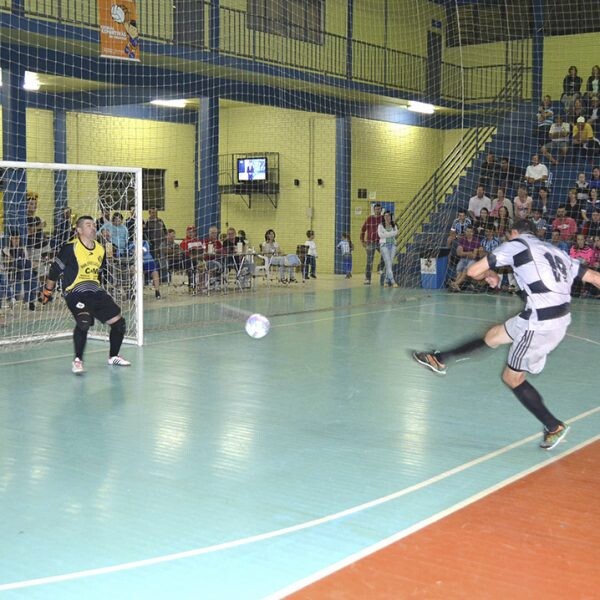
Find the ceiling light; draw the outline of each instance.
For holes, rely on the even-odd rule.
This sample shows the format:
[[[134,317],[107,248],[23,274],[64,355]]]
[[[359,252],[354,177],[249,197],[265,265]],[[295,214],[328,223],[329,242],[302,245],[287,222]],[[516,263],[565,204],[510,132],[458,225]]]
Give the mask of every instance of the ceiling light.
[[[151,104],[159,106],[171,107],[176,108],[185,108],[187,103],[186,99],[163,100],[158,99],[153,101],[152,99]]]
[[[41,85],[37,74],[32,72],[25,71],[23,89],[30,91],[37,91],[40,89]]]
[[[434,114],[434,106],[431,104],[414,101],[409,101],[408,110],[424,114]]]

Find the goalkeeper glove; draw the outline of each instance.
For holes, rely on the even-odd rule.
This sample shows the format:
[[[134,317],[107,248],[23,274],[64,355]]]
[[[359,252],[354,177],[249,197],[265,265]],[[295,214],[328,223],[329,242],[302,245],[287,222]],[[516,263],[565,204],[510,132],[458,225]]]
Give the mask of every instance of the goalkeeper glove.
[[[39,302],[40,302],[45,305],[46,304],[52,300],[52,298],[54,291],[49,289],[44,286],[44,288],[40,291],[39,298]]]

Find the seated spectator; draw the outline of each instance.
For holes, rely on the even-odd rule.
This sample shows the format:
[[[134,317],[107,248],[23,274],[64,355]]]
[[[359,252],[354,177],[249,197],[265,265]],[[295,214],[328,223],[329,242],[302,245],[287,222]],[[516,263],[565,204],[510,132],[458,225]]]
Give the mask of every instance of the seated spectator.
[[[591,97],[590,101],[590,105],[588,106],[586,114],[587,122],[593,127],[594,131],[597,131],[597,124],[600,117],[600,100],[599,96],[595,94]]]
[[[486,256],[498,247],[502,243],[498,236],[496,228],[491,224],[485,231],[484,236],[480,242],[479,258]]]
[[[470,219],[475,219],[479,218],[481,208],[485,207],[489,212],[491,209],[491,202],[490,198],[485,195],[484,187],[482,185],[478,185],[477,188],[476,195],[470,198],[469,202],[468,211]]]
[[[567,121],[572,127],[576,124],[578,119],[582,117],[585,119],[586,115],[586,112],[582,102],[580,99],[576,99],[573,104],[571,108],[567,111]]]
[[[495,219],[494,224],[497,234],[500,239],[504,241],[509,234],[512,228],[513,219],[510,216],[507,208],[504,206],[499,209],[498,217]]]
[[[514,199],[513,204],[515,219],[528,219],[531,213],[533,206],[533,199],[528,195],[526,187],[523,185],[519,185],[517,195]]]
[[[540,207],[542,214],[548,216],[548,210],[549,198],[550,194],[548,189],[542,186],[538,191],[537,198],[533,205]]]
[[[176,240],[176,231],[170,227],[167,231],[167,235],[160,249],[159,253],[160,259],[169,274],[175,271],[185,271],[188,276],[188,285],[191,286],[194,280],[193,266],[191,258]],[[190,245],[189,237],[186,243],[186,247]]]
[[[586,179],[585,173],[580,172],[574,186],[577,196],[578,200],[583,203],[587,202],[589,195],[589,184]]]
[[[591,214],[591,218],[585,224],[583,229],[583,233],[587,235],[588,239],[594,239],[600,236],[600,207],[593,209]]]
[[[547,95],[543,98],[542,102],[538,108],[537,117],[536,138],[538,147],[543,145],[548,141],[548,137],[551,125],[553,124],[554,113],[552,109],[551,96]]]
[[[549,132],[549,142],[542,146],[541,150],[545,158],[550,161],[553,165],[557,165],[559,161],[553,156],[560,154],[563,159],[567,155],[570,144],[570,127],[569,123],[563,121],[562,115],[556,114],[554,118],[554,122],[551,126]]]
[[[500,164],[499,181],[499,185],[503,187],[507,193],[514,189],[515,184],[521,181],[524,175],[523,169],[514,165],[510,164],[508,158],[502,158]]]
[[[600,189],[600,167],[594,167],[592,171],[592,175],[591,178],[588,183],[590,191],[595,188]]]
[[[568,255],[569,254],[570,246],[566,241],[562,239],[561,234],[559,230],[552,230],[551,236],[550,243],[564,252]]]
[[[186,236],[182,241],[180,246],[191,263],[192,276],[189,282],[190,291],[194,291],[199,284],[198,280],[196,278],[196,273],[202,272],[204,269],[204,263],[203,259],[204,253],[204,245],[197,235],[197,228],[193,225],[191,225],[186,228]]]
[[[565,206],[565,215],[572,218],[576,221],[579,228],[584,218],[585,214],[585,204],[577,199],[577,194],[575,188],[569,190],[567,202]]]
[[[600,66],[595,64],[592,68],[591,73],[587,80],[586,87],[586,95],[589,99],[595,95],[600,95]]]
[[[296,282],[294,271],[296,266],[288,266],[286,258],[282,253],[279,243],[275,241],[276,235],[274,229],[268,229],[265,233],[265,241],[261,245],[261,251],[268,261],[268,265],[279,266],[279,280],[281,283]],[[300,262],[298,258],[298,265]]]
[[[582,78],[578,76],[578,71],[576,66],[570,66],[566,75],[563,80],[563,92],[561,98],[562,105],[568,110],[573,105],[574,101],[580,97],[582,83]]]
[[[466,216],[466,211],[463,209],[459,209],[457,214],[457,218],[453,222],[451,228],[450,233],[447,240],[447,246],[452,247],[454,242],[459,238],[462,237],[467,227],[472,226],[472,220]]]
[[[556,218],[552,221],[552,227],[553,231],[558,231],[562,240],[564,241],[571,242],[577,233],[577,224],[575,220],[566,216],[566,207],[562,205],[557,208]]]
[[[484,186],[484,189],[490,190],[496,187],[497,183],[497,178],[500,167],[499,163],[497,162],[494,154],[490,152],[487,155],[486,161],[482,164],[479,183]]]
[[[580,261],[585,266],[592,266],[594,262],[594,248],[588,244],[586,237],[582,234],[578,234],[576,237],[576,243],[570,248],[569,255],[573,258]],[[583,286],[581,280],[578,278],[573,282],[572,295],[577,297],[581,295]]]
[[[575,153],[581,155],[587,156],[588,151],[592,150],[591,145],[594,139],[594,133],[592,127],[588,122],[587,124],[584,116],[579,116],[573,128],[572,145]]]
[[[593,248],[594,249],[593,268],[596,270],[600,270],[600,236],[596,236],[594,239]]]
[[[217,226],[210,226],[208,232],[208,237],[203,240],[204,252],[203,258],[205,267],[208,272],[213,275],[223,272],[223,245],[219,237],[219,232]]]
[[[483,207],[481,209],[479,218],[475,220],[473,225],[474,231],[476,237],[481,238],[485,236],[486,230],[493,226],[493,222],[491,218],[490,219],[490,214],[487,208]]]
[[[531,186],[536,186],[538,187],[546,183],[549,175],[547,167],[539,161],[539,155],[533,154],[531,164],[527,168],[525,174],[525,181]]]
[[[241,255],[243,255],[244,249],[244,244],[241,238],[237,236],[235,228],[229,227],[227,230],[225,239],[222,243],[222,252],[225,259],[225,267],[227,270],[232,269],[237,273],[239,266],[241,263]]]
[[[505,195],[505,191],[503,187],[498,187],[497,192],[497,196],[494,200],[492,204],[492,208],[490,212],[490,217],[498,217],[500,208],[504,206],[508,211],[510,217],[512,218],[513,214],[513,207],[512,203]]]
[[[537,206],[533,208],[532,213],[530,220],[533,226],[532,229],[540,239],[545,239],[548,226],[546,219],[543,218],[542,211],[540,207]]]
[[[459,240],[457,251],[457,255],[459,259],[456,269],[457,274],[456,279],[449,284],[450,288],[456,291],[461,291],[460,287],[467,277],[467,268],[478,259],[480,243],[478,239],[475,237],[473,228],[469,226],[466,228],[464,237]]]
[[[106,231],[109,240],[113,248],[113,256],[116,258],[128,257],[128,233],[127,229],[123,223],[123,217],[121,213],[115,212],[112,217],[111,222],[105,222],[100,229],[99,232],[102,236]]]

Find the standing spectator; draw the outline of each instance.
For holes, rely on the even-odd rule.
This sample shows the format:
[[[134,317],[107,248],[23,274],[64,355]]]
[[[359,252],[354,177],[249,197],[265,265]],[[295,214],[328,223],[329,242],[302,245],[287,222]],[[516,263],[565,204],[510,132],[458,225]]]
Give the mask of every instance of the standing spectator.
[[[307,248],[303,272],[303,279],[306,280],[309,278],[309,270],[310,272],[310,277],[316,279],[316,259],[318,256],[315,238],[315,234],[313,230],[309,230],[306,232],[307,240],[304,244]]]
[[[30,261],[29,254],[27,248],[21,244],[20,237],[18,234],[10,235],[9,245],[3,249],[4,259],[4,265],[7,271],[11,302],[14,302],[15,295],[19,295],[22,288],[23,291],[23,302],[27,303],[29,310],[34,311],[38,285],[38,273]]]
[[[364,285],[371,285],[371,278],[374,255],[376,250],[379,250],[378,227],[382,220],[381,214],[382,208],[380,203],[373,204],[373,214],[368,216],[361,228],[360,240],[366,251],[366,259],[365,278]]]
[[[548,140],[548,136],[550,128],[553,123],[554,112],[553,112],[551,104],[552,104],[550,95],[545,95],[538,109],[537,116],[537,129],[536,134],[538,147],[545,144]]]
[[[490,190],[495,188],[497,184],[497,177],[499,172],[500,166],[493,153],[489,152],[487,155],[486,160],[482,165],[480,173],[480,179],[479,183],[485,187],[483,188]]]
[[[337,245],[342,255],[342,270],[344,273],[346,278],[352,278],[352,258],[353,244],[350,238],[350,234],[346,232],[342,234],[342,239]]]
[[[511,201],[505,195],[505,191],[503,187],[498,187],[497,192],[497,197],[494,199],[491,211],[490,212],[490,216],[497,217],[502,206],[506,207],[511,218],[513,217],[513,205]]]
[[[515,183],[521,181],[523,176],[523,171],[520,167],[510,164],[508,158],[501,158],[500,168],[499,183],[510,196],[510,191],[514,189]]]
[[[101,215],[95,222],[98,233],[106,223],[110,224],[111,222],[110,212],[110,207],[107,205],[101,205]]]
[[[380,248],[380,252],[383,258],[386,272],[385,277],[385,281],[389,287],[398,287],[393,274],[393,262],[396,252],[396,244],[395,239],[398,234],[398,230],[393,218],[392,213],[386,212],[383,216],[383,220],[378,227],[378,232]]]
[[[167,234],[167,229],[162,219],[158,218],[156,208],[149,208],[148,217],[143,226],[144,236],[148,241],[150,246],[150,252],[156,254],[157,251],[163,244]]]
[[[51,247],[54,249],[59,248],[72,238],[75,232],[72,222],[72,212],[69,206],[62,208],[57,219],[53,237],[51,241]]]
[[[540,163],[538,154],[533,154],[531,164],[527,168],[525,174],[525,179],[530,186],[539,186],[544,184],[548,179],[549,174],[546,165]]]
[[[530,215],[533,205],[533,198],[527,194],[527,188],[523,185],[519,185],[517,195],[514,199],[513,205],[514,209],[514,215],[515,221],[521,219],[528,219]]]
[[[577,232],[577,225],[575,220],[566,216],[566,206],[560,205],[557,210],[556,217],[552,223],[552,227],[553,231],[558,231],[562,240],[570,243]]]
[[[481,208],[485,207],[489,212],[491,209],[491,202],[490,198],[485,195],[484,187],[481,185],[477,185],[476,195],[472,196],[469,201],[468,212],[471,219],[475,219],[479,218],[480,214]]]
[[[130,214],[125,221],[125,226],[128,232],[128,237],[129,243],[135,242],[135,218],[136,220],[135,211],[135,206],[131,206],[129,210]]]
[[[575,100],[579,98],[582,84],[582,79],[578,75],[578,71],[576,66],[570,66],[566,75],[563,80],[563,93],[561,97],[561,101],[567,110],[572,106]]]
[[[122,224],[123,218],[121,213],[115,212],[112,217],[111,222],[105,223],[100,229],[99,233],[104,236],[105,231],[108,236],[108,240],[112,244],[115,257],[123,257],[127,256],[128,248],[128,235],[127,228]]]
[[[554,123],[550,126],[549,135],[549,142],[543,145],[541,150],[545,158],[550,161],[553,165],[557,165],[559,161],[553,156],[553,153],[558,154],[564,159],[568,152],[570,140],[570,126],[568,122],[564,122],[561,114],[555,114]]]

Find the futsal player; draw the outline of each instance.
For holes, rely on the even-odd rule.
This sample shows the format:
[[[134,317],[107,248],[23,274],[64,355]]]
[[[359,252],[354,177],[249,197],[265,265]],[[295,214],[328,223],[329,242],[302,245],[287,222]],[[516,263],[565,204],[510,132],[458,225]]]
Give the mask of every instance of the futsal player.
[[[74,316],[76,325],[73,334],[75,356],[72,365],[72,372],[77,375],[84,373],[83,356],[89,328],[93,325],[96,318],[110,326],[110,347],[108,364],[118,366],[130,366],[131,363],[118,354],[126,331],[125,322],[120,308],[113,299],[100,285],[99,273],[105,266],[105,248],[96,241],[96,224],[91,216],[81,216],[76,223],[76,236],[62,247],[51,266],[43,289],[40,295],[40,301],[44,304],[51,300],[57,281],[62,277],[62,285],[67,306]]]
[[[494,349],[503,344],[511,344],[508,355],[507,364],[502,374],[502,380],[513,392],[518,399],[544,426],[540,447],[550,451],[565,437],[569,427],[550,412],[539,393],[526,379],[526,373],[538,374],[543,370],[547,355],[558,346],[564,337],[571,321],[570,310],[572,281],[577,277],[600,288],[600,274],[589,269],[557,248],[538,239],[531,231],[530,221],[518,220],[513,226],[508,240],[485,257],[470,266],[466,274],[477,280],[485,279],[492,288],[498,287],[501,278],[494,269],[510,266],[526,299],[526,305],[523,311],[505,322],[489,329],[483,338],[474,339],[454,349],[430,352],[415,352],[413,356],[417,362],[440,374],[446,374],[446,366],[449,359],[464,356],[487,346]]]

